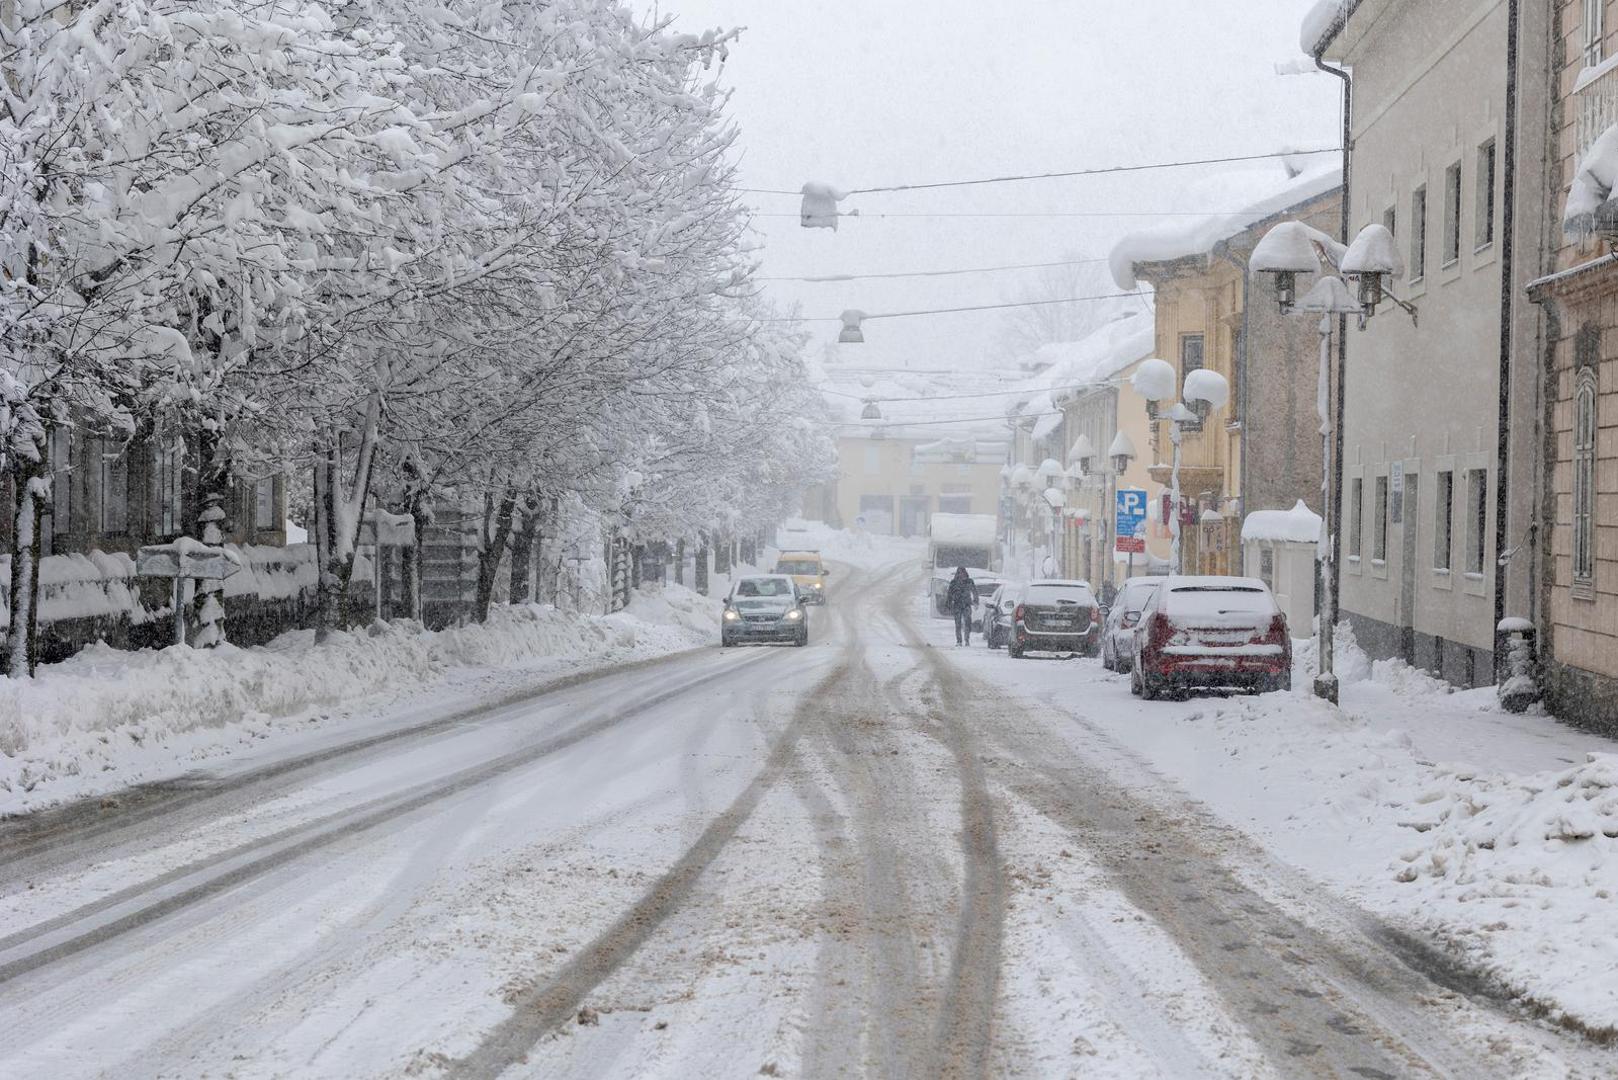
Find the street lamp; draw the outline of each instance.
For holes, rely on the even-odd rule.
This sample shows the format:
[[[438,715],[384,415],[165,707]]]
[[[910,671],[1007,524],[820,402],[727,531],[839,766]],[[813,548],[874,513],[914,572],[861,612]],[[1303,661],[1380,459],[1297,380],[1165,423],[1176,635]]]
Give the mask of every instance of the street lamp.
[[[1388,293],[1385,280],[1403,274],[1403,264],[1390,230],[1379,224],[1366,225],[1347,248],[1300,222],[1284,222],[1271,229],[1254,249],[1249,272],[1273,276],[1281,312],[1319,315],[1320,350],[1317,401],[1323,447],[1322,499],[1324,504],[1324,534],[1316,553],[1321,592],[1318,668],[1313,688],[1315,696],[1337,703],[1340,687],[1334,671],[1334,632],[1336,617],[1336,562],[1342,481],[1342,457],[1334,452],[1335,413],[1331,405],[1330,342],[1333,316],[1357,315],[1361,329],[1383,299],[1390,299],[1415,321],[1418,315],[1415,306]],[[1304,237],[1322,275],[1300,301],[1290,293],[1290,285],[1302,255],[1299,237]],[[1353,295],[1341,278],[1324,270],[1336,269],[1356,280],[1358,296]]]
[[[1181,394],[1181,399],[1163,413],[1159,404],[1173,394],[1175,383],[1174,367],[1163,360],[1153,358],[1142,362],[1131,379],[1132,387],[1146,400],[1148,416],[1155,420],[1161,415],[1171,422],[1172,459],[1170,511],[1171,549],[1171,573],[1182,573],[1181,552],[1181,506],[1180,479],[1183,433],[1186,427],[1200,424],[1213,411],[1224,406],[1229,400],[1229,384],[1225,377],[1210,369],[1200,368],[1188,373]]]
[[[861,325],[866,316],[862,310],[850,309],[842,312],[839,318],[842,324],[838,337],[838,342],[845,344],[859,344],[864,343],[864,339]]]
[[[862,408],[861,417],[862,420],[878,420],[882,419],[882,413],[878,405],[874,400],[866,399]]]
[[[1071,464],[1077,464],[1083,471],[1088,471],[1094,455],[1094,450],[1092,442],[1086,434],[1081,433],[1075,440],[1068,454],[1068,459]]]

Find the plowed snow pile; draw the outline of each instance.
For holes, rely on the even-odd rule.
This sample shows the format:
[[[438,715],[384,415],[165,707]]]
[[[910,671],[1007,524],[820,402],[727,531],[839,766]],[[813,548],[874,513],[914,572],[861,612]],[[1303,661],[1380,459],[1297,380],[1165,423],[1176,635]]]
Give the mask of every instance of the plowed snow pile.
[[[172,649],[125,652],[97,644],[63,663],[44,666],[33,680],[0,680],[0,813],[14,813],[136,782],[174,775],[255,742],[321,726],[337,706],[350,709],[387,692],[436,690],[492,674],[509,683],[644,659],[716,642],[719,602],[674,585],[638,593],[628,609],[605,617],[563,613],[550,606],[496,606],[485,624],[432,632],[404,621],[333,634],[324,645],[315,645],[313,631],[294,631],[258,648]],[[480,688],[462,686],[445,707],[472,704]]]
[[[1477,775],[1455,768],[1438,769],[1429,787],[1415,798],[1410,826],[1421,833],[1421,841],[1401,855],[1395,876],[1423,893],[1436,911],[1460,904],[1471,910],[1463,922],[1444,917],[1434,920],[1461,944],[1477,952],[1498,977],[1554,1010],[1593,1027],[1618,1027],[1618,943],[1613,932],[1618,922],[1618,753],[1591,753],[1586,762],[1570,769],[1518,775]]]

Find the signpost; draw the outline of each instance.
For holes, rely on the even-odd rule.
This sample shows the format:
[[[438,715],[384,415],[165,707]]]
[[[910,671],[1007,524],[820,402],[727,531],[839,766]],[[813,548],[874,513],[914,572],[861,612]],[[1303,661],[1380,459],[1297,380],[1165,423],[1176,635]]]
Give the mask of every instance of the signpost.
[[[144,546],[138,550],[136,559],[137,573],[144,576],[173,578],[174,642],[180,645],[186,644],[184,593],[184,580],[189,579],[225,579],[241,570],[239,556],[223,548],[211,546],[188,537],[180,537],[168,544]]]
[[[1146,519],[1149,505],[1146,490],[1130,488],[1118,488],[1115,493],[1115,511],[1114,534],[1115,551],[1126,553],[1126,577],[1133,577],[1133,560],[1136,553],[1146,553]]]

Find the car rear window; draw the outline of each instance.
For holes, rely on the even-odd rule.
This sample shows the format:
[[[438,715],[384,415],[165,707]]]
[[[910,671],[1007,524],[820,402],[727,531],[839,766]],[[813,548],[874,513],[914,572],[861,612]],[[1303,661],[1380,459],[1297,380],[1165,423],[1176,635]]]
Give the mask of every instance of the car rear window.
[[[1200,585],[1178,587],[1170,590],[1168,609],[1176,614],[1273,614],[1276,610],[1275,602],[1265,589],[1250,586],[1239,586]]]
[[[780,560],[775,568],[777,573],[799,575],[814,575],[820,572],[820,562],[812,560]]]
[[[1049,605],[1074,604],[1094,606],[1095,602],[1093,595],[1088,589],[1078,586],[1054,585],[1033,585],[1028,587],[1023,598],[1025,603],[1035,605]]]

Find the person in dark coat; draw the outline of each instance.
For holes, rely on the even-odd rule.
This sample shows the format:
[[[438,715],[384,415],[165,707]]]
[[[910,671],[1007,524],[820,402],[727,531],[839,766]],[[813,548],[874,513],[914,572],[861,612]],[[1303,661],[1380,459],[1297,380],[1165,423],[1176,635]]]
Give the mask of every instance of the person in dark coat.
[[[973,610],[979,602],[979,594],[975,583],[964,567],[958,567],[948,589],[945,605],[954,616],[957,645],[969,645]]]

